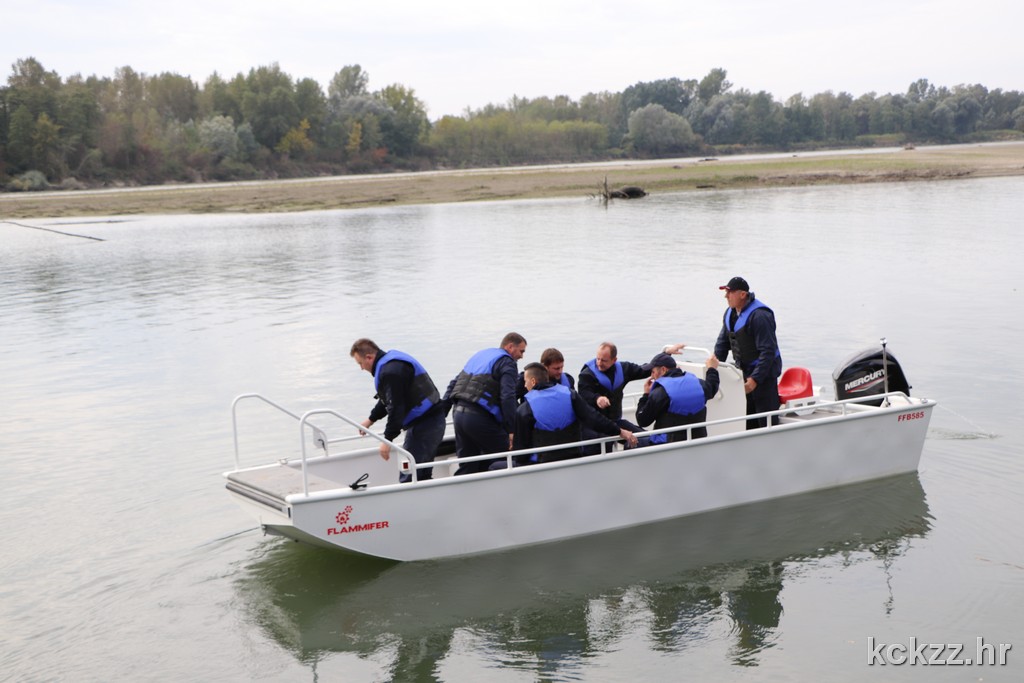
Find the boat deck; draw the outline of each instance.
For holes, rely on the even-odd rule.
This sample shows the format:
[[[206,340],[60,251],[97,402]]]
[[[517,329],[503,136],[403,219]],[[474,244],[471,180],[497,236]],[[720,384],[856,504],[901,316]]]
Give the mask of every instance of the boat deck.
[[[287,496],[294,494],[301,494],[305,492],[301,463],[297,466],[282,464],[227,473],[227,486],[228,490],[283,512],[288,508]],[[341,487],[339,483],[314,474],[307,472],[308,492],[336,490]]]

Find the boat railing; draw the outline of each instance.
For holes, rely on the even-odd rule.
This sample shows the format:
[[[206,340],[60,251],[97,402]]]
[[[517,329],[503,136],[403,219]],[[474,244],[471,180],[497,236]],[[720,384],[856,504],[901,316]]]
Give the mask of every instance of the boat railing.
[[[382,434],[370,431],[354,420],[332,409],[314,409],[298,415],[260,394],[244,394],[235,398],[232,407],[235,449],[235,471],[240,469],[237,421],[237,406],[244,399],[257,399],[298,421],[301,446],[301,467],[304,495],[309,497],[307,462],[307,449],[306,428],[310,429],[315,444],[326,452],[328,444],[370,437],[378,442],[387,444],[396,455],[396,467],[400,473],[408,473],[413,483],[418,481],[418,470],[438,466],[436,461],[417,463],[411,453],[394,442],[384,438]],[[878,410],[877,406],[865,404],[884,399],[888,407],[895,398],[908,405],[913,402],[908,395],[898,390],[882,394],[839,400],[816,400],[810,404],[803,404],[798,408],[790,406],[755,414],[735,416],[686,425],[636,432],[637,438],[648,438],[655,435],[685,432],[688,441],[692,441],[692,430],[699,428],[707,428],[766,417],[767,429],[795,426],[780,421],[776,425],[771,418],[799,414],[809,408],[819,413],[833,414],[837,417]],[[597,445],[602,455],[611,452],[622,438],[616,435],[563,444],[457,458],[451,458],[449,462],[457,464],[499,460],[504,460],[507,468],[512,469],[518,457],[565,449]],[[314,416],[330,415],[358,430],[358,435],[328,440],[322,429],[308,421]],[[334,456],[338,458],[363,456],[367,451],[361,450]]]
[[[235,462],[235,470],[240,469],[240,451],[238,433],[238,406],[243,400],[253,399],[257,400],[296,420],[301,422],[302,417],[274,401],[258,393],[247,393],[237,396],[232,403],[232,419]],[[312,432],[314,443],[327,454],[329,441],[324,431],[319,427],[310,423],[309,426]],[[304,432],[299,436],[304,437]],[[304,445],[306,439],[302,439]]]
[[[324,443],[327,447],[338,444],[346,444],[352,442],[363,440],[366,435],[372,433],[370,429],[358,425],[360,432],[358,433],[345,436],[326,438]],[[447,418],[445,424],[447,429],[453,425],[453,419]],[[384,432],[375,432],[381,434]]]
[[[412,481],[417,481],[416,472],[416,461],[410,452],[397,444],[385,438],[380,434],[366,430],[361,424],[346,416],[332,409],[311,409],[301,416],[299,425],[301,446],[301,466],[304,495],[308,497],[308,476],[305,431],[306,426],[313,426],[308,422],[309,418],[318,415],[329,415],[339,419],[360,431],[359,437],[368,436],[383,444],[387,444],[395,456],[396,467],[400,472],[406,469],[412,469]],[[359,455],[355,451],[352,456]]]
[[[819,412],[835,413],[837,417],[845,416],[851,413],[877,410],[878,407],[864,404],[883,399],[887,401],[896,398],[902,399],[909,404],[911,398],[900,390],[886,393],[840,400],[830,400],[817,398],[812,401],[805,401],[796,406],[784,406],[778,409],[749,415],[746,414],[657,430],[650,430],[636,433],[637,437],[686,431],[689,440],[691,430],[701,427],[707,428],[755,419],[767,418],[767,428],[777,428],[783,425],[781,421],[775,423],[769,418],[795,415],[805,413],[808,409]]]

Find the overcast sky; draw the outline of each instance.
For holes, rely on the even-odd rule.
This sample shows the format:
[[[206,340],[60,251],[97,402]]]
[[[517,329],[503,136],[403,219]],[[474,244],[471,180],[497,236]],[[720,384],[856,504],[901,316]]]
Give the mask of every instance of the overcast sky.
[[[32,56],[64,78],[76,73],[111,77],[121,65],[152,76],[166,71],[189,76],[200,86],[214,70],[227,79],[254,67],[276,63],[293,78],[314,78],[325,88],[333,74],[346,65],[359,64],[369,76],[371,91],[396,83],[413,89],[432,119],[493,103],[504,104],[511,98],[567,95],[575,100],[589,92],[618,92],[637,82],[673,77],[699,79],[716,66],[725,69],[735,88],[769,92],[778,100],[821,92],[900,93],[921,77],[940,87],[977,82],[991,89],[1024,90],[1024,4],[1018,0],[863,0],[838,4],[815,0],[649,0],[642,2],[595,0],[523,0],[497,3],[414,0],[246,0],[149,0],[3,1],[0,17],[0,64],[5,82],[15,61]]]

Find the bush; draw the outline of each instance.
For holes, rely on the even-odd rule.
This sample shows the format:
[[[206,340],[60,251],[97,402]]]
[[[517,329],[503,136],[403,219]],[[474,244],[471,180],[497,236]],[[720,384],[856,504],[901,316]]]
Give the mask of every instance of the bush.
[[[43,191],[51,188],[45,176],[42,172],[35,170],[30,170],[17,177],[7,185],[8,191]]]

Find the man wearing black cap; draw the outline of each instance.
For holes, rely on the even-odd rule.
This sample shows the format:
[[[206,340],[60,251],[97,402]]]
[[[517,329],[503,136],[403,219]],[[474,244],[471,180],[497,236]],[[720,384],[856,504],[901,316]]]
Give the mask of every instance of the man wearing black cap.
[[[636,412],[637,422],[644,427],[654,422],[654,429],[661,429],[705,422],[707,418],[706,401],[714,397],[719,388],[718,359],[712,355],[706,361],[706,379],[701,379],[678,368],[676,361],[667,353],[658,353],[644,368],[650,368],[651,374],[644,386],[644,395],[639,399]],[[650,437],[651,444],[681,441],[687,440],[687,430],[681,430],[664,434],[657,434]],[[706,426],[690,430],[694,439],[708,436]]]
[[[773,311],[756,297],[750,290],[747,281],[741,277],[734,277],[718,289],[724,290],[728,306],[724,314],[723,325],[715,346],[715,355],[719,361],[725,361],[731,350],[734,363],[742,369],[748,415],[779,409],[778,379],[782,371],[782,361],[776,336],[776,325]],[[767,418],[747,419],[747,430],[767,426]],[[773,416],[773,424],[778,424],[778,416]]]

